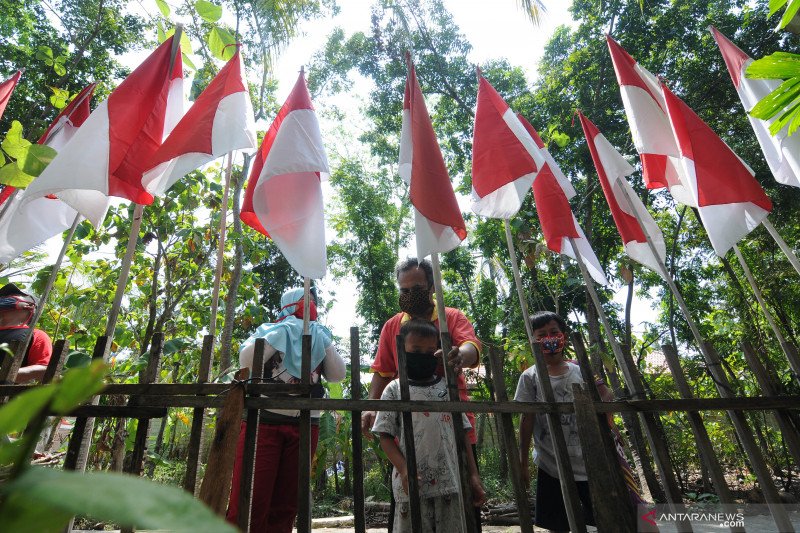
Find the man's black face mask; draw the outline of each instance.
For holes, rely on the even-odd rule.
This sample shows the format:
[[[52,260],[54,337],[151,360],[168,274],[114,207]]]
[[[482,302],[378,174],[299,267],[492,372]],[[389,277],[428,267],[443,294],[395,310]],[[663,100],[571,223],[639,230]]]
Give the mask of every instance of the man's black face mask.
[[[401,292],[399,298],[399,306],[402,311],[413,316],[421,316],[432,307],[430,299],[430,290],[426,288],[418,286],[414,286],[407,292]]]
[[[425,380],[432,377],[438,365],[439,361],[434,355],[426,353],[416,352],[406,352],[406,367],[409,379],[417,381]]]

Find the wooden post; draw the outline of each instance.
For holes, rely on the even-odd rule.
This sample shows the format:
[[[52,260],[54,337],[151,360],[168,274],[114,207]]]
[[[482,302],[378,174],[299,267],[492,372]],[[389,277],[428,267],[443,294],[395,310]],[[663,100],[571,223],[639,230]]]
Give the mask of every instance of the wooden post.
[[[354,527],[356,533],[366,533],[364,490],[364,481],[363,446],[361,430],[361,411],[353,411],[351,418],[351,434],[353,481]],[[350,327],[351,362],[351,399],[356,400],[361,400],[361,363],[360,354],[359,331],[358,327]]]
[[[237,446],[241,429],[241,417],[245,401],[245,385],[240,382],[248,378],[249,369],[239,369],[234,377],[234,384],[227,392],[223,406],[218,415],[205,475],[200,488],[199,499],[207,505],[218,515],[225,516],[229,496]]]
[[[762,221],[762,223],[772,237],[776,242],[783,252],[795,270],[800,274],[800,261],[796,255],[787,244],[774,227],[766,216]]]
[[[635,530],[636,524],[634,519],[636,510],[632,505],[625,480],[619,462],[620,458],[609,426],[610,418],[607,414],[596,413],[598,427],[600,428],[599,437],[606,458],[600,464],[609,466],[608,471],[600,473],[601,478],[607,477],[609,482],[598,494],[605,496],[606,502],[611,501],[617,505],[617,512],[620,517],[630,517],[632,521],[628,525]],[[584,382],[587,384],[589,399],[596,404],[602,401],[595,381],[595,377],[581,335],[577,332],[573,332],[571,338],[574,351],[578,360]],[[587,471],[587,477],[591,480],[593,474],[591,470],[598,467],[594,458],[590,458],[584,455]],[[607,498],[608,487],[621,496],[620,498]],[[589,441],[588,446],[595,448],[595,444]],[[596,495],[593,499],[593,506],[597,498]],[[577,427],[581,428],[583,424],[579,423]],[[594,404],[590,410],[595,411]],[[592,488],[592,483],[590,483],[590,493]],[[600,488],[595,484],[595,490]],[[584,445],[582,440],[582,450]]]
[[[311,443],[310,410],[301,408],[299,420],[299,447],[298,470],[298,504],[297,533],[310,533],[311,527],[311,486],[310,482],[311,460]],[[310,391],[311,355],[312,338],[310,334],[304,334],[302,342],[301,384]],[[308,313],[304,311],[304,315]]]
[[[240,530],[245,532],[249,531],[251,514],[254,472],[257,459],[257,443],[259,428],[259,408],[246,410],[246,427],[239,490],[237,524]],[[262,337],[255,340],[252,370],[249,377],[254,383],[260,381],[263,375],[264,365],[265,341]],[[258,394],[251,394],[250,397],[258,397]]]
[[[736,504],[725,479],[724,472],[718,460],[706,428],[699,412],[695,411],[686,411],[687,415],[701,459],[708,469],[710,477],[718,496],[723,504]],[[672,345],[663,344],[661,347],[675,384],[681,398],[690,399],[694,397],[679,362],[678,353]],[[731,531],[738,533],[743,533],[744,529],[740,527],[731,527]]]
[[[130,461],[124,471],[129,474],[136,476],[140,475],[142,470],[150,425],[151,419],[141,418],[137,420],[137,427],[134,440],[134,445]],[[144,370],[140,371],[139,378],[139,384],[151,384],[157,381],[159,367],[162,349],[162,345],[163,337],[161,332],[155,332],[152,337],[147,366]],[[136,406],[139,400],[138,396],[132,395],[128,402],[128,406]],[[132,533],[135,529],[132,527],[122,527],[122,533]]]
[[[86,470],[94,429],[94,418],[88,417],[77,417],[74,423],[63,465],[64,470],[82,472]],[[109,351],[112,339],[105,335],[97,338],[92,355],[92,361],[102,360]],[[72,517],[65,528],[66,532],[71,532],[74,524],[74,517]],[[92,405],[98,405],[100,396],[95,396],[87,404]]]
[[[508,458],[509,468],[516,499],[521,533],[534,533],[531,515],[531,510],[527,493],[525,480],[523,476],[529,476],[528,472],[522,472],[520,461],[520,453],[514,429],[513,416],[509,413],[494,414],[499,417],[501,432],[505,448],[509,456]],[[489,346],[488,355],[495,392],[495,401],[500,402],[508,401],[505,382],[503,375],[503,366],[500,358],[494,346]]]
[[[218,310],[221,278],[224,267],[224,252],[227,224],[227,208],[231,177],[233,153],[228,153],[227,167],[224,178],[224,185],[218,233],[218,243],[214,282],[212,290],[211,311],[209,323],[209,334],[215,337],[216,333],[217,312]],[[228,369],[219,369],[225,371]]]
[[[141,473],[150,425],[150,419],[138,419],[137,426],[132,456],[126,472],[137,476]],[[161,332],[157,332],[153,334],[150,349],[147,367],[139,374],[139,383],[144,384],[151,384],[157,381],[159,366],[162,353],[162,345],[163,337]],[[138,404],[139,397],[135,396],[131,396],[128,405],[134,406]]]
[[[184,489],[194,495],[197,488],[197,474],[199,466],[200,456],[200,450],[202,443],[204,431],[204,407],[194,407],[192,422],[187,450],[187,467],[183,485]],[[205,383],[209,381],[211,370],[211,362],[213,354],[214,338],[212,335],[204,335],[199,370],[197,379],[197,383]]]
[[[595,307],[608,340],[621,371],[629,391],[634,399],[645,399],[644,389],[639,374],[628,363],[615,336],[595,289],[576,243],[573,238],[569,239],[591,299]],[[682,495],[675,476],[668,450],[667,443],[663,438],[659,438],[660,432],[655,419],[652,413],[639,413],[651,451],[654,457],[670,505],[674,508],[674,505],[682,503]],[[691,531],[691,525],[687,521],[678,524],[679,530]]]
[[[618,468],[616,456],[610,458],[606,452],[603,435],[608,433],[607,421],[603,415],[598,415],[594,408],[594,403],[588,391],[594,388],[593,380],[585,384],[586,390],[577,383],[572,385],[576,419],[578,426],[582,453],[587,470],[587,480],[589,485],[593,511],[598,531],[603,532],[623,532],[636,533],[635,514],[626,503],[630,501],[626,488],[622,493],[612,471]]]
[[[771,472],[764,458],[747,421],[745,414],[741,411],[728,410],[728,414],[733,424],[743,448],[748,457],[779,531],[786,532],[791,532],[795,531],[783,505],[773,481]],[[722,368],[722,364],[716,351],[710,343],[705,343],[705,349],[711,355],[712,360],[708,367],[721,397],[730,398],[734,396],[730,383]]]
[[[20,348],[27,345],[23,345],[23,341],[12,341],[7,344],[9,344],[11,355],[7,354],[2,358],[2,365],[0,365],[0,384],[13,384],[24,359],[26,350]]]
[[[734,244],[733,248],[734,252],[756,297],[758,303],[783,352],[786,356],[796,381],[800,384],[800,358],[794,348],[785,338],[768,308],[762,293],[756,282],[754,277],[738,247]]]
[[[800,436],[792,420],[791,413],[787,410],[780,409],[772,412],[781,432],[781,434],[794,461],[795,465],[800,465]],[[755,376],[764,396],[778,396],[777,392],[774,388],[767,374],[766,370],[749,342],[743,340],[742,347],[745,358],[750,368]]]
[[[418,462],[417,462],[413,428],[413,413],[404,410],[401,414],[402,421],[403,441],[405,445],[405,457],[408,479],[408,494],[411,518],[411,525],[412,533],[423,533],[419,493]],[[407,373],[407,360],[402,337],[398,335],[396,339],[400,392],[402,401],[410,401],[410,392]],[[462,416],[459,412],[457,421],[462,421]],[[454,418],[454,426],[458,424]],[[393,521],[393,516],[388,519]],[[397,506],[401,502],[396,502]]]
[[[452,347],[450,335],[446,318],[442,281],[438,253],[433,253],[431,257],[437,306],[438,319],[445,377],[450,401],[461,401],[456,376],[446,359]],[[478,531],[478,525],[473,510],[471,488],[469,483],[468,460],[466,454],[472,451],[466,449],[465,438],[465,432],[462,424],[457,422],[461,420],[460,413],[452,413],[452,418],[459,461],[460,487],[460,496],[462,504],[462,509],[467,533],[472,533]]]
[[[68,341],[61,339],[56,342],[54,346],[52,355],[49,363],[40,383],[45,384],[51,383],[61,372],[69,349],[69,345]]]

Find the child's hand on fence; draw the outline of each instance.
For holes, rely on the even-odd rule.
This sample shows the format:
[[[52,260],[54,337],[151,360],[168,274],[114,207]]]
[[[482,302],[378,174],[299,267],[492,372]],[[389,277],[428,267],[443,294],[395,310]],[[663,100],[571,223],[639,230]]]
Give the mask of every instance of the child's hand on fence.
[[[486,495],[485,490],[482,485],[481,481],[478,475],[471,475],[470,478],[470,485],[472,493],[473,506],[477,507],[481,507],[485,503],[487,499]]]

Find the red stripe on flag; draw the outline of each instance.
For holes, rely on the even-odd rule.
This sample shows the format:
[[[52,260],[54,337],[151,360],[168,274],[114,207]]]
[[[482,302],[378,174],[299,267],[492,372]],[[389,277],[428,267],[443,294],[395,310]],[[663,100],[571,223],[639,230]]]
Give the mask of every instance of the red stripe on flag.
[[[483,197],[527,174],[536,172],[537,168],[533,159],[502,117],[509,107],[487,80],[480,76],[473,140],[473,166],[472,170],[473,187],[479,196]]]
[[[451,183],[416,76],[414,66],[410,65],[406,86],[404,108],[410,112],[413,157],[410,190],[410,199],[415,208],[428,220],[452,228],[461,240],[466,239],[467,232]]]
[[[711,26],[711,30],[721,52],[734,85],[738,90],[743,72],[744,64],[751,59],[749,56],[740,49],[723,34],[716,29],[715,27]]]
[[[554,252],[561,253],[564,237],[580,238],[575,224],[569,203],[565,194],[552,172],[540,172],[533,184],[534,202],[540,223],[548,248]]]
[[[642,153],[640,157],[642,163],[643,173],[643,177],[645,185],[648,189],[657,189],[664,188],[669,186],[666,176],[668,160],[668,156],[662,154]]]

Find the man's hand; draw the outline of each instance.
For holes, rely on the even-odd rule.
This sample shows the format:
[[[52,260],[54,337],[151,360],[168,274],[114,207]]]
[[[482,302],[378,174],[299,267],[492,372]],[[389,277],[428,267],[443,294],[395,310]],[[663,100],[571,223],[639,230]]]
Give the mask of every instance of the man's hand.
[[[376,416],[376,411],[366,411],[361,414],[361,426],[362,434],[366,437],[372,439],[374,436],[371,430],[375,422]]]
[[[485,490],[482,485],[481,481],[478,475],[472,475],[469,480],[472,493],[473,507],[481,507],[485,503],[487,499],[486,495]]]
[[[448,354],[447,359],[447,363],[453,370],[457,376],[462,370],[464,362],[462,357],[460,351],[459,347],[453,347]],[[438,349],[434,354],[437,358],[441,359],[443,353],[441,349]]]

